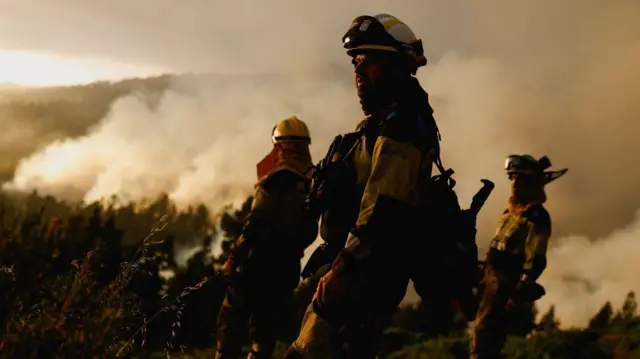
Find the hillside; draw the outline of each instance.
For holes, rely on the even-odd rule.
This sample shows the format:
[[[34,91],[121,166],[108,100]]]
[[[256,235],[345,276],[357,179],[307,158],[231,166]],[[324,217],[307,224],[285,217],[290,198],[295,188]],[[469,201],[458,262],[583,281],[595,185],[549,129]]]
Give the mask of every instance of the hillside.
[[[227,258],[230,241],[237,237],[251,202],[247,200],[239,210],[224,210],[218,223],[213,222],[205,207],[180,212],[164,196],[144,206],[132,205],[117,209],[98,204],[74,208],[50,198],[31,196],[23,201],[16,201],[0,195],[0,288],[4,294],[0,301],[0,334],[0,358],[34,357],[67,358],[73,353],[73,357],[111,358],[119,351],[136,358],[163,358],[169,353],[175,358],[211,358],[215,352],[216,315],[224,294],[225,281],[214,273]],[[584,330],[561,330],[553,308],[541,316],[535,309],[519,308],[509,329],[509,338],[503,352],[511,359],[631,359],[640,357],[640,321],[635,294],[630,292],[617,311],[607,301]],[[434,307],[421,302],[413,306],[402,306],[380,340],[381,359],[468,359],[467,326],[452,307]],[[277,332],[281,351],[295,338],[304,311],[317,282],[301,282]],[[200,249],[183,266],[173,261],[177,243],[197,237]],[[215,254],[209,249],[220,245],[222,252]],[[166,270],[173,271],[173,276],[162,275]],[[616,308],[621,298],[612,298]],[[143,318],[154,318],[146,325]]]
[[[226,75],[218,74],[168,74],[163,76],[144,78],[133,78],[115,82],[103,81],[83,85],[52,87],[32,88],[13,85],[0,86],[0,125],[5,131],[0,140],[0,183],[10,178],[19,159],[53,141],[68,137],[80,136],[107,114],[112,104],[116,99],[131,94],[144,94],[140,98],[145,100],[150,108],[154,107],[164,91],[170,87],[174,91],[187,93],[193,89],[193,84],[204,83],[222,87],[234,82],[247,81],[259,86],[264,86],[278,82],[292,81],[293,75],[270,74]],[[336,76],[336,82],[344,82],[345,78]],[[330,74],[339,71],[335,68]]]
[[[172,77],[168,75],[154,78],[124,80],[119,82],[99,82],[81,86],[34,88],[10,88],[0,89],[0,124],[4,129],[5,133],[0,140],[0,153],[4,154],[0,160],[0,178],[5,180],[10,176],[16,165],[18,160],[50,142],[64,137],[81,135],[92,125],[98,122],[108,112],[110,104],[117,98],[135,91],[140,91],[151,94],[160,93],[167,88]]]

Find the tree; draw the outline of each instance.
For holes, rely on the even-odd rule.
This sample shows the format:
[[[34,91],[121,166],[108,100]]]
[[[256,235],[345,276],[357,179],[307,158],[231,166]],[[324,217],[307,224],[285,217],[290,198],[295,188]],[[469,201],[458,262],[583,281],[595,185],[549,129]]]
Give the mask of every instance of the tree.
[[[636,314],[637,307],[637,303],[635,297],[635,293],[632,291],[627,294],[627,295],[621,309],[617,311],[615,315],[611,321],[611,326],[625,326],[629,321],[633,319]]]
[[[603,329],[609,326],[611,323],[613,311],[611,303],[607,301],[597,314],[590,320],[588,327],[590,329]]]
[[[233,210],[229,207],[223,211],[220,220],[220,227],[223,240],[221,244],[222,253],[215,261],[216,263],[221,264],[227,260],[231,244],[240,236],[247,217],[250,214],[253,197],[249,196],[242,205],[240,209]]]
[[[555,306],[552,305],[546,314],[543,315],[538,325],[538,330],[545,332],[549,332],[554,331],[559,329],[559,322],[556,317],[555,312]]]
[[[635,293],[632,291],[627,294],[627,295],[622,307],[620,314],[622,320],[627,321],[633,318],[636,314],[637,309],[638,305],[635,297]]]

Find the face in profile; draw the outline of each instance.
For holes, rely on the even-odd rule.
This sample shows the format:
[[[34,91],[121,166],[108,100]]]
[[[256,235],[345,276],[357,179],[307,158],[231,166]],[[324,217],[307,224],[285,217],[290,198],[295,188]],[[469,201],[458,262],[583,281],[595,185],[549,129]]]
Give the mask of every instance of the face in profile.
[[[383,54],[384,53],[373,51],[358,53],[353,58],[352,63],[354,67],[355,81],[358,97],[362,100],[372,97],[373,94],[375,94],[387,75],[388,57]]]
[[[543,178],[537,178],[540,176],[536,176],[524,174],[510,174],[509,178],[511,181],[512,193],[512,197],[517,200],[517,202],[523,204],[541,200],[544,198],[544,189]]]

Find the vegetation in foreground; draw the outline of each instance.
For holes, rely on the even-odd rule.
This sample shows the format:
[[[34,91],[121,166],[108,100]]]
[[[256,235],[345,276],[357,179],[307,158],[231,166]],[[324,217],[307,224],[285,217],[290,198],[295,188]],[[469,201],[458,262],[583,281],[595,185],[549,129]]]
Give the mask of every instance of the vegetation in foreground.
[[[202,206],[180,211],[163,195],[151,203],[115,206],[111,203],[94,203],[87,206],[73,207],[49,197],[41,197],[35,193],[27,198],[17,199],[0,194],[0,287],[3,294],[0,298],[0,318],[3,322],[0,338],[0,358],[162,358],[209,358],[215,354],[216,313],[224,295],[225,283],[215,272],[225,260],[229,244],[238,234],[249,207],[249,199],[240,209],[226,208],[215,216]],[[505,352],[510,358],[527,359],[578,358],[617,359],[640,358],[640,325],[635,294],[630,292],[619,311],[607,301],[584,330],[560,330],[552,308],[548,313],[539,316],[534,309],[522,310],[512,328]],[[380,342],[384,358],[432,358],[455,359],[468,357],[467,328],[452,308],[433,308],[419,304],[400,309]],[[280,334],[282,351],[295,336],[303,313],[313,291],[313,284],[301,283],[286,319],[287,325]],[[178,265],[175,249],[193,245],[199,248],[184,265]]]

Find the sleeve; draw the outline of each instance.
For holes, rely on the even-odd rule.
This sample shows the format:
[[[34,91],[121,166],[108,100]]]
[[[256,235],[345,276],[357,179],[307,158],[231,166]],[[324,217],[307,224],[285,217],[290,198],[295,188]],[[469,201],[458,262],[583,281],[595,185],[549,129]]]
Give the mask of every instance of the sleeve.
[[[385,136],[379,136],[374,147],[371,166],[371,172],[365,187],[356,226],[360,228],[370,225],[374,212],[380,210],[379,206],[391,206],[402,211],[409,206],[410,198],[417,181],[421,160],[420,150],[411,144]]]
[[[526,215],[529,222],[529,231],[525,246],[525,261],[523,269],[527,279],[534,281],[540,276],[546,267],[547,263],[546,255],[551,234],[551,220],[547,211],[540,206],[536,206]]]
[[[365,187],[355,228],[351,232],[346,246],[348,251],[352,251],[360,242],[360,237],[364,242],[373,236],[379,237],[387,235],[391,229],[389,223],[397,223],[403,219],[411,208],[412,197],[422,168],[425,151],[421,150],[421,133],[419,128],[415,128],[415,122],[419,122],[422,118],[412,121],[406,118],[396,116],[387,119],[376,140],[372,154],[371,165],[371,171]]]

